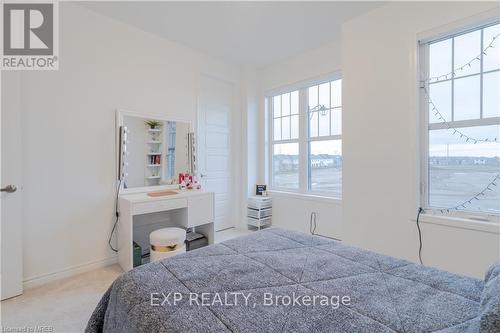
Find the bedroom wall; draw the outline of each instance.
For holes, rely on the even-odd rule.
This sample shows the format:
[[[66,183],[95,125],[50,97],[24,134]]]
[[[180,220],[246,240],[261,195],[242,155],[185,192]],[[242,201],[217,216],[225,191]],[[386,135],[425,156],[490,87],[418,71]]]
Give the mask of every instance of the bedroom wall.
[[[115,110],[119,108],[168,116],[195,122],[198,78],[203,73],[239,84],[240,69],[211,59],[186,48],[88,10],[77,5],[63,2],[60,6],[60,66],[58,71],[22,72],[24,155],[23,173],[25,177],[24,224],[24,279],[27,287],[58,277],[114,262],[116,256],[108,247],[107,241],[113,223],[115,186]],[[236,154],[232,158],[238,171],[240,157]],[[235,121],[233,130],[238,134],[240,124]]]
[[[417,206],[418,157],[417,147],[418,127],[416,58],[417,50],[417,34],[438,28],[498,6],[494,3],[465,2],[461,3],[444,2],[438,3],[392,3],[381,7],[348,22],[343,27],[342,40],[343,102],[343,141],[344,165],[343,235],[345,241],[391,255],[417,261],[417,237],[415,218]],[[449,221],[451,226],[423,223],[423,259],[425,264],[468,275],[482,277],[487,267],[500,256],[500,228],[494,227],[479,230],[463,229],[472,227],[456,221]]]
[[[241,139],[242,168],[241,172],[242,178],[241,197],[246,198],[255,194],[255,184],[265,184],[264,176],[261,172],[261,158],[263,154],[264,139],[259,130],[264,122],[264,117],[260,109],[261,102],[263,97],[257,72],[253,66],[243,66],[242,70],[241,85],[242,134]],[[241,214],[241,218],[237,223],[237,227],[245,229],[247,217],[247,200],[241,200],[240,208]]]
[[[333,238],[342,238],[342,202],[334,199],[317,198],[299,195],[272,192],[273,202],[273,225],[294,229],[309,233],[310,215],[313,211],[317,213],[317,228],[316,233]],[[330,74],[339,71],[341,67],[341,57],[340,42],[330,43],[277,64],[263,68],[258,70],[262,95],[267,91],[273,90]],[[256,129],[260,137],[264,139],[265,133],[264,105],[263,96],[260,100],[260,110],[262,118],[260,123],[260,127]],[[260,168],[261,177],[265,180],[266,168],[265,163],[261,163]],[[260,151],[262,161],[266,160],[266,151]]]

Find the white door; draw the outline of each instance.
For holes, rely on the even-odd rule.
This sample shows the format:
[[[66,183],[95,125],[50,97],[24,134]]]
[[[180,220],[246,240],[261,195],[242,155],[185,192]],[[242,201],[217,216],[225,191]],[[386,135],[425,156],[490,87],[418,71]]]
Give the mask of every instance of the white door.
[[[21,127],[20,96],[20,74],[16,72],[1,72],[1,94],[2,98],[1,109],[1,159],[0,186],[3,190],[0,194],[1,249],[1,270],[0,274],[1,286],[1,300],[22,294],[22,278],[23,274],[22,265],[22,202],[22,187],[21,183],[22,175]]]
[[[235,205],[233,201],[234,194],[232,178],[231,145],[231,114],[233,107],[233,85],[224,81],[209,77],[203,76],[200,79],[198,106],[198,152],[199,160],[198,173],[201,178],[201,184],[205,190],[215,192],[215,227],[216,231],[234,227]]]

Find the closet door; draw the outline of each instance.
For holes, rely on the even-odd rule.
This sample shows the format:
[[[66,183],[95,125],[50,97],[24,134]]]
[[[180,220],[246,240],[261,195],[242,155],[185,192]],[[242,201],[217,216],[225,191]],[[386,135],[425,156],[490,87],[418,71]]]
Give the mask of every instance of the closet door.
[[[200,80],[198,104],[198,137],[199,147],[198,151],[199,161],[198,173],[204,190],[215,192],[215,231],[235,227],[235,209],[234,192],[232,179],[233,175],[231,156],[231,117],[233,106],[233,94],[234,88],[231,83],[205,76],[201,76]]]

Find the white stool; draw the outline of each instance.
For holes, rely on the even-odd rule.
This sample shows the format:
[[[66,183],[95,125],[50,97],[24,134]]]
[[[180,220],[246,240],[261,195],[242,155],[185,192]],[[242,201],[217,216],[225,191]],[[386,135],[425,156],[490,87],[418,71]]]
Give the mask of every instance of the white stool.
[[[185,242],[186,236],[186,232],[184,229],[172,227],[155,230],[150,233],[150,262],[156,261],[183,253],[186,251]]]

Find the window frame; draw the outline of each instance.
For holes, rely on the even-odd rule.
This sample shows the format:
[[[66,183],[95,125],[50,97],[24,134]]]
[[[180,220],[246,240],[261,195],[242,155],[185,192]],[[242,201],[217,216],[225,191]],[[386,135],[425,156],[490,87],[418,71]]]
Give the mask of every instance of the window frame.
[[[266,163],[267,173],[267,181],[270,191],[286,192],[301,195],[307,195],[321,197],[325,197],[331,199],[341,200],[342,196],[326,191],[317,191],[309,189],[310,179],[310,167],[309,169],[310,154],[309,143],[316,141],[342,140],[342,125],[340,135],[326,136],[315,138],[309,138],[309,126],[308,91],[309,87],[337,80],[342,79],[341,71],[337,71],[327,75],[314,79],[304,81],[277,89],[265,92],[265,102],[267,130],[267,159]],[[299,91],[299,135],[298,139],[282,140],[274,140],[274,128],[273,97],[279,95],[293,92],[294,91]],[[274,186],[273,161],[274,144],[287,143],[298,143],[299,147],[299,185],[296,189]],[[339,109],[343,110],[342,104]]]
[[[422,76],[428,79],[430,66],[429,62],[430,58],[429,55],[430,44],[439,42],[466,34],[474,31],[481,30],[481,48],[479,52],[484,51],[483,30],[486,28],[500,23],[497,19],[492,21],[479,23],[473,25],[469,25],[466,29],[455,29],[443,34],[436,38],[427,38],[419,41],[418,50],[419,60],[417,74],[418,85],[419,121],[419,127],[418,131],[420,139],[418,141],[419,146],[420,164],[419,196],[420,208],[427,209],[426,213],[432,213],[441,209],[445,209],[448,207],[434,207],[429,204],[430,199],[429,182],[430,175],[429,164],[429,135],[431,130],[449,129],[444,122],[429,123],[429,103],[424,89],[425,87],[430,95],[429,82],[420,81]],[[479,76],[480,80],[480,113],[479,118],[464,120],[446,120],[453,128],[485,126],[492,125],[500,125],[500,116],[483,118],[483,78],[484,74],[500,72],[500,69],[483,71],[483,56],[481,56],[479,72],[472,74],[463,75],[439,81],[440,82],[451,82],[452,87],[451,90],[452,107],[451,112],[453,118],[454,110],[453,97],[454,99],[454,80],[470,77]],[[500,222],[500,214],[496,214],[487,212],[470,209],[448,211],[447,215],[451,217],[488,222]],[[452,59],[454,58],[454,39],[452,39]],[[452,71],[457,68],[452,60]]]

